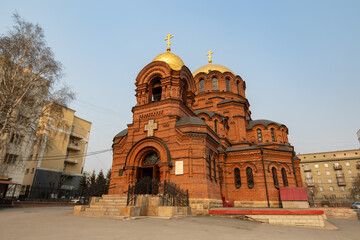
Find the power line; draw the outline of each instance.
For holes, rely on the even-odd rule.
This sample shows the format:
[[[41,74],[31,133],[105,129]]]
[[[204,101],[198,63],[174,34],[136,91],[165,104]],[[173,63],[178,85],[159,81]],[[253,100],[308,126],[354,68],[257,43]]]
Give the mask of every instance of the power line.
[[[69,159],[70,158],[76,158],[86,156],[92,156],[104,153],[111,151],[112,151],[112,149],[109,149],[105,150],[101,150],[88,153],[84,154],[71,155],[69,156],[63,155],[49,156],[43,157],[41,161],[56,161],[61,160],[65,158]],[[31,160],[26,157],[21,157],[20,159],[16,158],[16,161],[26,161],[30,162],[31,161],[38,161],[38,159],[34,160]],[[5,160],[5,158],[0,158],[0,160]]]

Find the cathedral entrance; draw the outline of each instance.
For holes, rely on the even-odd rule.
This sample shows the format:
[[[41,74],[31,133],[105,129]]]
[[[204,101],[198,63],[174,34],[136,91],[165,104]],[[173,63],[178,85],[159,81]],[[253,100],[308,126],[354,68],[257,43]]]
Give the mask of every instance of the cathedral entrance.
[[[144,194],[151,194],[156,195],[158,192],[158,184],[160,181],[160,170],[158,164],[159,162],[160,164],[160,158],[158,154],[156,152],[152,151],[145,155],[144,159],[142,161],[141,167],[138,167],[136,175],[137,183],[139,188],[143,188],[138,190]]]

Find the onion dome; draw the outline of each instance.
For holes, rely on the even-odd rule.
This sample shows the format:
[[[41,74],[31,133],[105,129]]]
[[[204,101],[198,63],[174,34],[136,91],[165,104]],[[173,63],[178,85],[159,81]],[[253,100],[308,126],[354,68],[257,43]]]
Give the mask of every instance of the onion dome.
[[[213,63],[202,66],[193,72],[193,76],[195,76],[199,73],[201,72],[208,73],[211,71],[218,71],[222,73],[229,72],[236,76],[236,75],[233,71],[226,67],[222,65],[216,64],[211,64]]]
[[[182,67],[184,64],[180,57],[170,52],[167,52],[160,54],[153,59],[153,63],[155,61],[159,61],[166,62],[171,68],[171,69],[179,71]]]

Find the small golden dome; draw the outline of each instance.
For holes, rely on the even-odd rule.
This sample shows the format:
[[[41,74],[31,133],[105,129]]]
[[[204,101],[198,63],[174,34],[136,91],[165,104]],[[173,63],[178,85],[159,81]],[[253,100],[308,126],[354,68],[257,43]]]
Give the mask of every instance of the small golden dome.
[[[199,73],[202,72],[207,73],[211,71],[218,71],[222,73],[227,72],[229,72],[235,75],[236,77],[236,75],[233,71],[226,67],[218,64],[208,64],[199,68],[193,72],[193,76],[195,76]]]
[[[169,52],[165,52],[165,53],[160,54],[153,59],[153,63],[155,61],[162,61],[168,63],[173,70],[175,70],[179,71],[182,67],[184,64],[180,57],[174,54]]]

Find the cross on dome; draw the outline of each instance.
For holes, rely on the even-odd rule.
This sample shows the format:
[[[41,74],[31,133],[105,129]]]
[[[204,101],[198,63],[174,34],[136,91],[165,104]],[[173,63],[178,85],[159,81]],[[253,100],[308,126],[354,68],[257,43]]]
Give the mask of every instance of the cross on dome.
[[[211,54],[215,53],[214,52],[210,50],[209,50],[206,55],[207,55],[209,59],[209,63],[211,64],[212,62],[212,58]]]
[[[171,49],[170,48],[171,42],[170,44],[170,39],[174,37],[172,34],[168,34],[166,38],[164,40],[166,41],[167,39],[167,52],[170,52]]]

